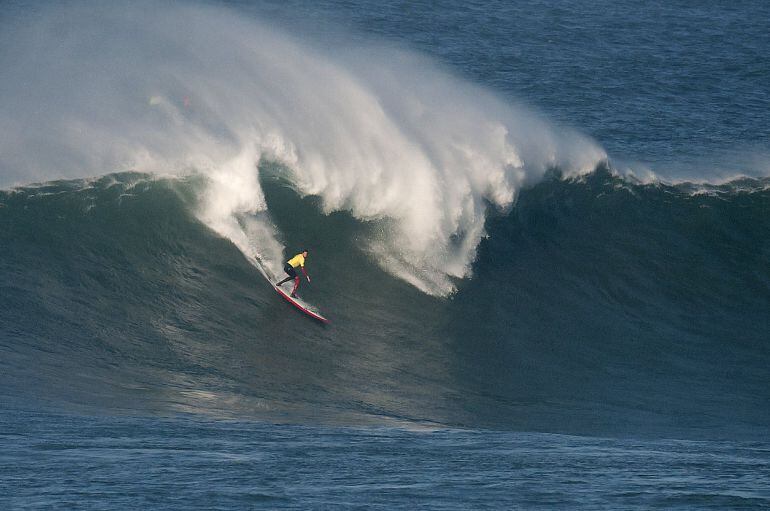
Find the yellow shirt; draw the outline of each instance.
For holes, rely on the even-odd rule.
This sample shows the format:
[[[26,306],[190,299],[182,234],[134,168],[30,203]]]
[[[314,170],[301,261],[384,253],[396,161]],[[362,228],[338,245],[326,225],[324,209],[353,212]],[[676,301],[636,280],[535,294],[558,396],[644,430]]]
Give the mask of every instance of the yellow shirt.
[[[300,266],[304,268],[305,257],[301,253],[296,255],[287,262],[290,265],[295,268],[300,267]]]

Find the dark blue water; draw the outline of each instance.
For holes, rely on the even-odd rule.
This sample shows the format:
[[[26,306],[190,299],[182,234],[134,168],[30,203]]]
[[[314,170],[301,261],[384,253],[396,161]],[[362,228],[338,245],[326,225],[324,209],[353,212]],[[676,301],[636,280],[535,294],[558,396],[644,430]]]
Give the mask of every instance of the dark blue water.
[[[635,441],[525,433],[500,433],[486,431],[323,428],[188,419],[101,418],[25,413],[3,418],[0,438],[6,444],[0,462],[0,503],[7,509],[71,508],[84,509],[120,509],[140,507],[159,509],[277,509],[415,509],[566,509],[580,507],[596,509],[766,509],[770,493],[767,484],[770,472],[767,443],[659,441]]]
[[[340,211],[325,215],[319,197],[301,195],[284,181],[281,163],[262,161],[261,184],[272,220],[287,247],[313,246],[312,283],[301,291],[333,320],[327,328],[306,319],[282,302],[237,247],[201,222],[196,213],[206,182],[200,175],[173,178],[104,169],[100,178],[28,184],[40,175],[56,177],[56,169],[41,169],[18,187],[0,191],[0,507],[8,509],[275,509],[381,508],[386,509],[767,509],[770,503],[770,265],[770,4],[763,2],[652,2],[640,7],[629,2],[551,2],[376,3],[298,2],[226,2],[241,18],[266,20],[327,51],[339,44],[386,44],[424,53],[447,69],[511,102],[523,102],[597,140],[610,157],[582,178],[564,178],[555,167],[546,178],[523,189],[512,209],[488,210],[486,236],[478,246],[471,279],[457,279],[457,292],[449,298],[430,296],[384,270],[360,250],[360,240],[376,237],[383,225]],[[17,95],[0,123],[22,141],[24,120],[47,115]],[[0,30],[13,25],[20,11],[45,14],[48,5],[13,2],[0,17]],[[640,182],[626,176],[629,169],[638,176],[650,169],[665,178],[692,182]],[[28,64],[23,57],[0,52],[0,65]],[[120,86],[110,82],[90,84],[94,91]],[[0,81],[0,92],[25,89]]]

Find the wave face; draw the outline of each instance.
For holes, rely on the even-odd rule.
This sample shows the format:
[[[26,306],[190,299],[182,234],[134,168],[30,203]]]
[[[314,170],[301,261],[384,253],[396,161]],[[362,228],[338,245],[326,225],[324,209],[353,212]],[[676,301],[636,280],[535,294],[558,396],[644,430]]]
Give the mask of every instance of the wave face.
[[[421,423],[594,434],[662,434],[704,437],[765,434],[769,421],[770,333],[770,180],[745,180],[717,186],[631,184],[602,169],[577,179],[550,178],[522,192],[514,209],[488,217],[471,278],[454,282],[458,291],[450,298],[429,296],[383,269],[362,240],[372,239],[381,224],[359,220],[348,212],[324,213],[323,197],[304,195],[265,163],[260,184],[273,223],[286,247],[313,246],[308,268],[314,282],[300,291],[333,321],[327,329],[303,317],[280,299],[237,247],[202,221],[198,213],[209,182],[206,177],[161,178],[139,173],[116,174],[93,180],[59,181],[0,193],[0,396],[7,407],[41,406],[113,413],[198,413],[221,417],[255,417],[273,421],[346,423]]]
[[[143,2],[119,6],[93,2],[68,2],[62,6],[46,4],[37,12],[8,17],[0,36],[0,89],[5,99],[0,106],[0,126],[5,134],[0,143],[0,186],[69,177],[88,177],[123,170],[179,175],[195,171],[209,177],[197,215],[210,227],[235,242],[245,254],[262,259],[277,274],[282,266],[280,243],[269,220],[253,215],[266,209],[256,165],[262,160],[282,162],[286,178],[303,195],[319,196],[324,212],[348,211],[357,219],[382,223],[377,236],[366,241],[382,267],[426,293],[445,296],[455,291],[454,278],[468,277],[489,208],[509,209],[521,186],[535,182],[553,166],[575,173],[590,171],[606,155],[598,145],[577,133],[549,123],[527,109],[500,100],[486,90],[457,79],[424,58],[401,50],[360,46],[323,49],[325,44],[303,41],[229,9],[208,4]],[[247,227],[242,224],[243,214],[252,218]]]

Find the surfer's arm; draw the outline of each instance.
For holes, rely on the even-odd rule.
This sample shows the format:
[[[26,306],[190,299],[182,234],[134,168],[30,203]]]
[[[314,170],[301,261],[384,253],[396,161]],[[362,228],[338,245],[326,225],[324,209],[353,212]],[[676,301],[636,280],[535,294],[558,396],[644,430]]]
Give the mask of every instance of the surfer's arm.
[[[304,274],[308,282],[310,282],[310,278],[305,269],[304,265],[302,266],[301,267],[302,271]]]

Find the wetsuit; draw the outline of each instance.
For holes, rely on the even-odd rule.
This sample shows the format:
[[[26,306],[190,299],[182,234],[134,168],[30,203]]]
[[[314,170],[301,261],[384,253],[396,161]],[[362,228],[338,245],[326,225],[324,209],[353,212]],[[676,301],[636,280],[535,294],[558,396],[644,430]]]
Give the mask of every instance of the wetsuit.
[[[305,258],[302,253],[296,255],[287,262],[284,267],[284,270],[287,274],[289,276],[276,284],[277,286],[294,279],[295,284],[291,294],[294,297],[300,281],[298,274],[297,276],[296,268],[301,268],[307,278],[307,274],[304,267]]]

